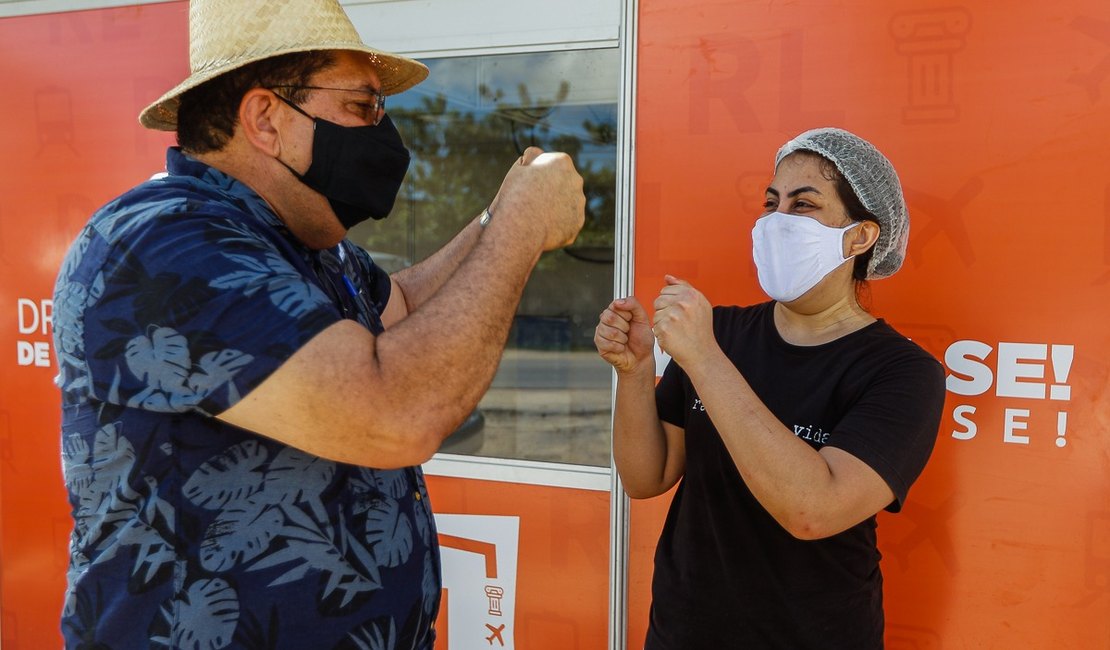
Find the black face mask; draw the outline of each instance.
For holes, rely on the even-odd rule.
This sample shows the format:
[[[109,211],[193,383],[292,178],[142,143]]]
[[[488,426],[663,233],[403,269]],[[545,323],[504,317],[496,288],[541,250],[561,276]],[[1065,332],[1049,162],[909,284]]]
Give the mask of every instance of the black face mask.
[[[369,218],[380,220],[390,213],[409,166],[410,155],[388,114],[375,126],[347,127],[310,115],[288,100],[280,98],[295,110],[314,121],[314,132],[312,162],[303,176],[282,162],[302,183],[326,197],[333,211],[343,226],[348,230]]]

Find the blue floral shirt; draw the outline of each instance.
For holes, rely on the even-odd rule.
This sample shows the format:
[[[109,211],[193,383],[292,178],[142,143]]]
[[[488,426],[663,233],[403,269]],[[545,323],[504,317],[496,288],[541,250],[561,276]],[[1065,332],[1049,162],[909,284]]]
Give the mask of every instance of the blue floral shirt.
[[[316,334],[343,318],[353,318],[375,333],[383,331],[380,314],[389,298],[390,278],[362,250],[346,241],[330,251],[312,251],[299,244],[256,192],[232,178],[170,148],[166,174],[149,180],[104,206],[89,221],[66,256],[55,290],[55,338],[63,403],[62,461],[74,521],[62,630],[68,648],[296,648],[431,649],[440,591],[438,546],[423,474],[418,467],[386,471],[328,461],[213,418],[236,403]]]

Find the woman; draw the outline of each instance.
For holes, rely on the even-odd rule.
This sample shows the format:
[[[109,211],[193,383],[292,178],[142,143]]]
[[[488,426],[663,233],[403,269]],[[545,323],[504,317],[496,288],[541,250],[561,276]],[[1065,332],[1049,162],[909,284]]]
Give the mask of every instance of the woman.
[[[907,246],[908,218],[897,175],[887,159],[869,143],[841,129],[817,129],[802,134],[779,149],[763,212],[753,228],[753,252],[760,284],[773,301],[747,307],[712,307],[692,285],[670,275],[655,304],[654,325],[635,297],[616,300],[603,312],[594,337],[599,353],[618,373],[613,449],[619,474],[633,499],[664,494],[680,480],[656,552],[647,650],[739,648],[882,648],[883,640],[882,582],[875,532],[878,510],[898,511],[932,451],[944,398],[944,370],[934,358],[862,307],[857,296],[866,280],[890,276],[900,267]],[[673,358],[656,388],[653,342]]]

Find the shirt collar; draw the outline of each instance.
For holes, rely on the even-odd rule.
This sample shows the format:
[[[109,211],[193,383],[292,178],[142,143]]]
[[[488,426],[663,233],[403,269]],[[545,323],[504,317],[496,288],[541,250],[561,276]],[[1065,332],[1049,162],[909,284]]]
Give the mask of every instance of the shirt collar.
[[[208,185],[237,200],[252,214],[268,225],[287,233],[287,229],[263,198],[243,182],[186,154],[178,147],[171,147],[167,149],[166,168],[169,176],[189,177]]]

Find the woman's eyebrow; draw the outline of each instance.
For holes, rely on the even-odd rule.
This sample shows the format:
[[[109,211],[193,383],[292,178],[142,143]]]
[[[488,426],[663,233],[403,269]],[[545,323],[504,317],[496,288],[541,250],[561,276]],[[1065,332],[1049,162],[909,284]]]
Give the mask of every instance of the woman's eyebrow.
[[[812,192],[820,195],[823,193],[811,186],[803,186],[792,191],[787,194],[788,198],[793,198],[800,194],[807,192]],[[766,193],[774,195],[775,197],[779,197],[780,193],[772,187],[766,188]]]
[[[803,193],[812,192],[821,195],[822,193],[814,187],[808,186],[803,186],[792,191],[788,193],[787,197],[791,198],[795,197]]]

